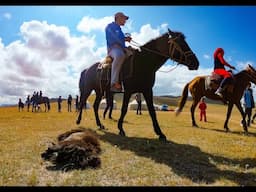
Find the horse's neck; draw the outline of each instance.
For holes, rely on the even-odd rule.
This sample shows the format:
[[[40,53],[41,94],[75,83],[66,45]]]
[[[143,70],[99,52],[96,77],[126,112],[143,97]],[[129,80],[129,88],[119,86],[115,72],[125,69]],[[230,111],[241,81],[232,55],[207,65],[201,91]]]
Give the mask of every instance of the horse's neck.
[[[250,81],[250,79],[247,74],[248,73],[244,71],[242,72],[241,72],[235,75],[236,86],[237,88],[242,90],[243,92],[246,88],[246,87]]]
[[[138,57],[141,57],[146,58],[146,62],[142,62],[141,64],[144,64],[146,68],[151,68],[155,71],[156,71],[167,61],[168,57],[164,50],[160,50],[155,46],[146,46],[141,48],[142,51],[140,52],[138,52]],[[156,45],[156,42],[155,43]]]

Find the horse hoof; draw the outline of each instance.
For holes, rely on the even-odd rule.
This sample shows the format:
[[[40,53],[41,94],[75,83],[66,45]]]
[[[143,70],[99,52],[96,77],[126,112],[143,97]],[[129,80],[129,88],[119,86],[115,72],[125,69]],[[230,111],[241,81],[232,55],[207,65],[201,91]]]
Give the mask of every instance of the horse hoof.
[[[76,123],[77,125],[80,124],[80,120],[77,120]]]
[[[125,132],[124,131],[120,131],[119,134],[121,136],[125,137]]]
[[[160,135],[159,138],[160,141],[166,142],[167,140],[165,135]]]
[[[229,132],[229,128],[225,128],[225,132]]]
[[[105,126],[104,125],[100,125],[99,128],[101,130],[105,129]]]
[[[196,124],[191,125],[196,128],[198,128],[198,125]]]

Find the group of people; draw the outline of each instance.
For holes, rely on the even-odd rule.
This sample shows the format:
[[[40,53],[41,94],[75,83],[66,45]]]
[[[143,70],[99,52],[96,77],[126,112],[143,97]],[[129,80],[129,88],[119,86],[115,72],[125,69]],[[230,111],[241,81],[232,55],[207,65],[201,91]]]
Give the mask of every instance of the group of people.
[[[73,99],[71,95],[69,93],[68,99],[67,97],[68,112],[72,112],[72,101]],[[58,112],[61,112],[62,108],[62,96],[59,96],[58,101],[57,99],[58,107]],[[76,94],[75,105],[76,113],[79,109],[79,96],[77,95]]]

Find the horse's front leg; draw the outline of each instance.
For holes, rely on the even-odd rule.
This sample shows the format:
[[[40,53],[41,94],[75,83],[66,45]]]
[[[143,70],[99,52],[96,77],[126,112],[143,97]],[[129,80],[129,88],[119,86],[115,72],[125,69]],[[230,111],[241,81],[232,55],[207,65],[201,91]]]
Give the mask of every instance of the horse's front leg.
[[[98,111],[100,102],[102,97],[102,93],[101,95],[100,91],[96,91],[96,96],[93,107],[94,108],[94,112],[97,126],[100,128],[98,129],[105,129],[105,128],[101,123],[99,117]]]
[[[226,118],[224,125],[224,128],[227,133],[229,131],[228,124],[229,119],[233,108],[233,104],[234,106],[233,102],[229,102],[227,111]]]
[[[121,113],[120,117],[118,121],[118,123],[119,135],[124,136],[125,136],[125,133],[123,129],[123,126],[122,126],[124,118],[127,112],[128,105],[130,97],[131,97],[131,93],[129,91],[129,93],[125,91],[122,104]]]
[[[166,137],[162,132],[158,123],[155,110],[153,104],[153,97],[152,88],[151,90],[143,92],[144,97],[147,104],[148,110],[151,117],[155,133],[158,135],[160,140],[166,141]]]
[[[241,105],[239,101],[237,104],[236,102],[236,107],[237,107],[242,117],[242,120],[243,128],[246,134],[248,131],[247,126],[245,118],[245,114]]]

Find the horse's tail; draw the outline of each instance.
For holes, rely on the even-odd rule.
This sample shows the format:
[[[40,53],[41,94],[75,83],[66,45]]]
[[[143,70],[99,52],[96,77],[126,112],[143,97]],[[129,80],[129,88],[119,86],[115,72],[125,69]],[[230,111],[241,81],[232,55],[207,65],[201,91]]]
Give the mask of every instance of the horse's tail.
[[[183,89],[182,95],[180,100],[178,104],[178,106],[175,110],[175,112],[176,116],[180,114],[181,111],[182,113],[182,110],[185,104],[188,97],[188,88],[190,84],[190,83],[191,82],[187,83]]]

